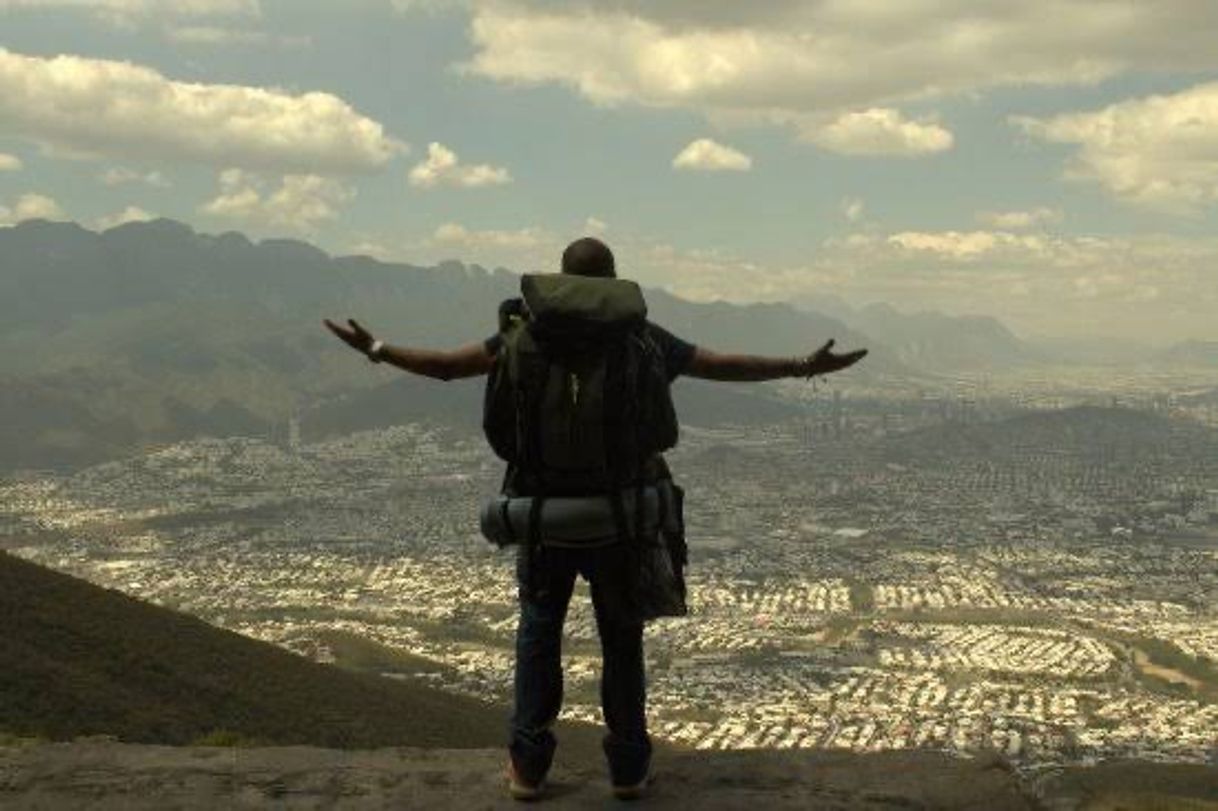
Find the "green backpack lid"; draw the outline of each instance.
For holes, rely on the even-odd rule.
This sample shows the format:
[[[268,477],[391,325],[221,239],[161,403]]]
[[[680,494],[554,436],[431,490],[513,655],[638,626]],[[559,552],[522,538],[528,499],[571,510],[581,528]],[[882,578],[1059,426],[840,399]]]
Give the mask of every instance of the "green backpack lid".
[[[646,319],[647,309],[641,289],[634,281],[612,278],[588,277],[565,274],[525,274],[521,281],[521,291],[532,320],[538,324],[559,326],[572,321],[581,322],[590,326],[614,326],[640,323]]]

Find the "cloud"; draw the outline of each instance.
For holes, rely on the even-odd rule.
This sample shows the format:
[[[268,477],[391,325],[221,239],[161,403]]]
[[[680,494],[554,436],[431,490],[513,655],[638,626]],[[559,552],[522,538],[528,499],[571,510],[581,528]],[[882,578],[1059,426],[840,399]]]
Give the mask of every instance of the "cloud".
[[[1030,210],[994,211],[984,211],[977,214],[978,221],[993,228],[1007,230],[1022,230],[1060,222],[1064,219],[1061,210],[1045,207],[1038,207]]]
[[[337,218],[339,208],[354,198],[354,190],[337,180],[316,175],[300,174],[285,175],[277,188],[268,191],[266,182],[261,176],[233,168],[220,173],[220,195],[200,207],[201,213],[220,218],[233,219],[248,223],[284,227],[298,231],[310,231],[320,224]]]
[[[410,185],[421,188],[428,189],[440,186],[449,186],[463,188],[473,188],[510,183],[512,178],[505,168],[491,166],[487,164],[469,165],[462,165],[454,152],[438,142],[429,143],[427,159],[412,167],[408,176]]]
[[[617,231],[611,245],[623,273],[649,287],[660,287],[684,297],[702,301],[789,302],[805,296],[833,294],[852,302],[889,301],[909,309],[933,309],[953,314],[992,314],[1024,334],[1083,335],[1119,335],[1156,342],[1194,338],[1218,340],[1212,313],[1218,310],[1218,277],[1211,271],[1218,262],[1218,237],[1179,237],[1151,234],[1118,237],[1081,234],[1031,233],[966,228],[935,231],[860,231],[832,239],[794,263],[774,262],[714,248],[686,249]],[[446,222],[425,242],[405,252],[414,257],[427,250],[437,259],[452,256],[490,266],[555,270],[565,240],[538,228],[481,231]]]
[[[1211,272],[1218,260],[1218,239],[1146,234],[1120,236],[1075,235],[974,230],[909,231],[886,234],[858,233],[826,242],[815,263],[831,275],[822,287],[852,300],[885,300],[916,308],[930,308],[959,313],[983,313],[998,316],[1024,331],[1063,335],[1123,335],[1153,341],[1193,338],[1218,339],[1211,314],[1218,309],[1218,278]],[[796,278],[792,283],[793,296],[809,286]]]
[[[329,93],[311,92],[298,95],[256,87],[171,81],[153,69],[128,63],[71,56],[45,57],[19,55],[0,47],[0,135],[23,137],[50,147],[81,154],[191,161],[220,166],[325,174],[371,172],[386,164],[405,145],[386,135],[381,124],[357,113],[345,101]]]
[[[585,219],[582,230],[586,234],[596,236],[603,236],[609,229],[607,223],[593,216],[589,216]]]
[[[842,200],[840,205],[842,213],[849,222],[854,223],[858,222],[862,219],[865,209],[864,201],[857,198],[848,198]]]
[[[98,179],[107,186],[118,186],[137,183],[159,188],[168,188],[171,184],[160,171],[139,172],[126,167],[112,167],[98,175]]]
[[[0,172],[7,172],[18,171],[23,168],[23,163],[19,157],[5,153],[0,153]]]
[[[312,37],[307,35],[289,35],[275,34],[264,31],[214,26],[171,26],[166,29],[166,36],[170,41],[181,44],[213,46],[282,47],[304,47],[312,44]]]
[[[410,255],[428,257],[432,262],[455,258],[464,262],[479,264],[486,267],[505,267],[524,272],[557,271],[561,253],[568,237],[562,239],[545,228],[534,226],[504,229],[481,229],[450,221],[442,224],[409,251]]]
[[[1212,33],[1218,25],[1218,5],[1186,0],[1134,3],[1123,0],[1027,0],[1018,4],[978,3],[968,0],[904,3],[786,0],[749,4],[698,0],[495,0],[476,4],[469,29],[474,52],[464,68],[473,74],[510,84],[562,84],[597,105],[633,104],[694,110],[710,116],[729,114],[804,126],[809,118],[831,122],[843,115],[983,92],[999,87],[1088,85],[1135,70],[1190,71],[1218,69]],[[899,147],[922,145],[901,154],[923,154],[945,137],[931,124],[896,141]]]
[[[94,223],[97,230],[102,231],[127,223],[148,221],[154,219],[154,215],[139,207],[130,205],[120,211],[97,218]]]
[[[0,224],[13,224],[32,219],[66,220],[67,216],[64,211],[54,199],[44,195],[33,193],[27,193],[18,198],[16,203],[11,208],[0,204]]]
[[[752,166],[752,158],[737,150],[706,138],[702,138],[691,142],[672,160],[673,169],[707,171],[748,171]]]
[[[514,230],[470,230],[460,224],[446,223],[437,227],[432,236],[432,241],[440,245],[520,250],[537,248],[549,244],[553,239],[549,234],[538,228],[531,227]]]
[[[951,148],[954,141],[952,133],[930,120],[914,121],[907,119],[896,109],[873,108],[864,111],[847,113],[826,124],[807,126],[802,134],[803,138],[829,151],[847,155],[864,156],[915,156],[941,152]]]
[[[378,240],[362,235],[352,241],[347,249],[348,254],[358,256],[367,256],[382,262],[400,261],[400,252]]]
[[[1068,113],[1048,118],[1014,117],[1012,121],[1033,137],[1050,142],[1076,145],[1078,149],[1066,172],[1070,179],[1096,182],[1118,198],[1167,209],[1190,210],[1218,201],[1218,82],[1210,82],[1173,94],[1126,100],[1096,111]]]
[[[1000,231],[974,231],[966,232],[949,230],[938,232],[925,232],[907,231],[890,235],[887,239],[888,244],[910,252],[918,252],[934,254],[942,258],[960,261],[971,261],[994,253],[1000,250],[1013,248],[1025,251],[1043,252],[1045,244],[1041,237],[1021,235]]]

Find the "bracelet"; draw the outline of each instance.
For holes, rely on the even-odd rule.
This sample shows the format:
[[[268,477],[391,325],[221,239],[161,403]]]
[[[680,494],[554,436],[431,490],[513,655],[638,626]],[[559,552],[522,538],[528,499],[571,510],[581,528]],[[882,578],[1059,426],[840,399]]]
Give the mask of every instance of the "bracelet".
[[[370,346],[366,354],[367,358],[374,363],[380,363],[382,360],[381,353],[385,345],[383,341],[378,339],[375,339]]]

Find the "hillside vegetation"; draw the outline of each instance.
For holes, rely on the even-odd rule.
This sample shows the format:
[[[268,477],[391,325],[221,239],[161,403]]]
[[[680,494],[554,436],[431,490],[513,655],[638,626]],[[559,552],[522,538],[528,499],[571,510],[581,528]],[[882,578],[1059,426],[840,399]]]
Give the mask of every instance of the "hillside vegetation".
[[[500,747],[505,741],[507,709],[422,686],[318,664],[278,648],[225,631],[181,613],[167,610],[0,553],[0,615],[4,620],[4,641],[0,648],[0,732],[58,740],[103,733],[130,742],[185,744],[198,741],[303,744],[340,748],[395,746],[438,747]],[[570,727],[564,741],[588,750],[595,749],[599,734],[590,727]]]

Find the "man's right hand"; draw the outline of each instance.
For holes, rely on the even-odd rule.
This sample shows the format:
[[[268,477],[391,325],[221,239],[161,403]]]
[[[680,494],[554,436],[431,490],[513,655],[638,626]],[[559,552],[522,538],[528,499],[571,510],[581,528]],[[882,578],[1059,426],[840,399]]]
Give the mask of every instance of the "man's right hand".
[[[326,319],[322,319],[325,326],[334,334],[350,346],[363,354],[367,355],[373,343],[373,336],[353,319],[346,319],[351,328],[344,327]]]

